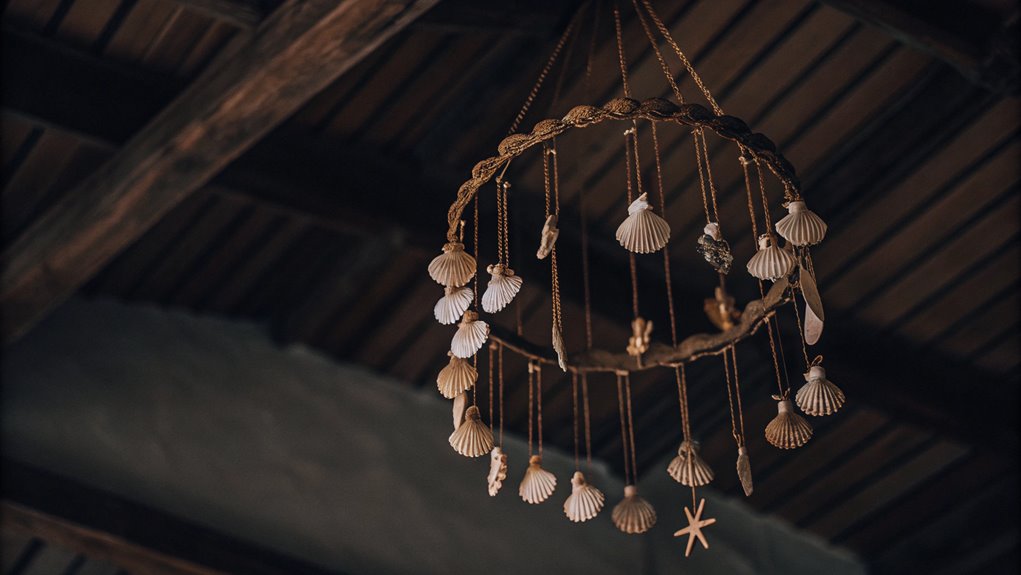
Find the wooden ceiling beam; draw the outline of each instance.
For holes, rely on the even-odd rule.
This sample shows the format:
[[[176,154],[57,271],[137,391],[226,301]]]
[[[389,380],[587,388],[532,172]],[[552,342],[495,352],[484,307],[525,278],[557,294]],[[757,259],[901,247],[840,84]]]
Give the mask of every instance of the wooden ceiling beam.
[[[258,0],[172,0],[176,3],[186,8],[243,29],[256,29],[266,16],[265,2]]]

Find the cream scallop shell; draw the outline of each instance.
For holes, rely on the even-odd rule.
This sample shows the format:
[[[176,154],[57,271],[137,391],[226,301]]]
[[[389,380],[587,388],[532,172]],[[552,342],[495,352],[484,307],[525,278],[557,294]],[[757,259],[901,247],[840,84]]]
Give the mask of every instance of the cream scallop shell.
[[[444,296],[439,299],[434,307],[434,315],[438,322],[444,325],[450,325],[455,323],[460,319],[471,304],[474,296],[473,291],[469,286],[459,287],[448,286],[444,288]]]
[[[813,431],[811,425],[802,417],[794,411],[790,399],[783,399],[778,402],[778,415],[766,426],[765,435],[768,442],[776,447],[783,449],[794,449],[802,446],[811,438]]]
[[[705,485],[711,482],[714,476],[713,471],[699,455],[697,443],[686,440],[681,443],[678,454],[671,462],[668,467],[668,472],[674,480],[686,486],[697,487]]]
[[[473,405],[466,410],[464,422],[450,435],[449,442],[456,452],[467,457],[479,457],[490,453],[493,448],[493,434],[489,427],[482,422],[478,407]]]
[[[511,302],[521,289],[523,282],[521,277],[515,275],[513,270],[501,264],[489,265],[487,270],[492,276],[482,297],[481,302],[483,310],[489,313],[496,313],[504,309]]]
[[[455,356],[452,352],[448,352],[450,359],[447,366],[441,369],[437,377],[437,388],[446,399],[454,399],[459,395],[474,386],[478,377],[477,369],[465,359]]]
[[[636,486],[628,484],[625,488],[625,498],[613,508],[612,521],[618,529],[627,534],[639,534],[647,531],[656,523],[656,513],[653,507],[644,499],[638,495]]]
[[[526,502],[532,504],[538,504],[548,499],[555,489],[556,483],[556,478],[554,474],[543,469],[541,465],[542,461],[541,456],[533,455],[529,461],[529,465],[519,486],[519,496]]]
[[[668,223],[660,216],[654,213],[651,206],[647,201],[647,194],[643,193],[640,197],[633,202],[628,208],[629,216],[619,225],[615,236],[618,242],[629,251],[642,254],[655,252],[663,248],[668,242],[670,235],[670,228]]]
[[[806,384],[800,388],[796,395],[796,403],[805,413],[811,416],[825,416],[837,412],[843,405],[845,401],[845,395],[839,387],[826,379],[825,369],[821,366],[815,365],[810,368],[809,372],[805,374]]]
[[[433,280],[446,287],[459,287],[467,284],[474,275],[476,270],[476,259],[464,251],[464,245],[459,242],[448,242],[443,247],[443,253],[432,260],[428,267],[428,271]]]
[[[796,262],[794,256],[785,250],[775,245],[771,236],[764,234],[759,237],[758,242],[759,248],[747,264],[747,270],[752,276],[762,280],[769,280],[774,281],[789,274]]]
[[[575,523],[587,521],[593,518],[600,512],[604,505],[605,497],[601,491],[592,485],[588,484],[580,471],[576,471],[572,478],[572,493],[564,502],[564,512],[568,519]]]
[[[451,351],[454,356],[461,358],[469,358],[479,351],[485,343],[489,334],[489,325],[485,322],[478,319],[478,313],[468,309],[463,316],[451,343]]]
[[[753,492],[753,482],[749,456],[746,446],[740,446],[738,458],[736,464],[736,471],[744,492],[746,496],[751,496]]]
[[[810,246],[820,243],[826,234],[827,226],[819,216],[807,208],[804,201],[799,200],[790,202],[787,206],[789,213],[776,223],[775,227],[780,236],[796,246]]]

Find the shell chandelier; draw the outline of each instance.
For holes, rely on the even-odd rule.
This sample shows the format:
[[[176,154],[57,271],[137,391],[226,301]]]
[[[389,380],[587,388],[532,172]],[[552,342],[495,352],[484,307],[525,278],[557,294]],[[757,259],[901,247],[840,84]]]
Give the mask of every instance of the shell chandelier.
[[[819,357],[810,361],[807,347],[819,341],[825,319],[809,249],[823,240],[827,225],[805,205],[794,169],[766,136],[752,132],[742,120],[724,113],[647,0],[632,0],[631,4],[676,101],[659,98],[638,101],[631,96],[618,7],[612,9],[623,96],[598,107],[579,104],[562,118],[539,121],[529,133],[514,133],[566,44],[572,42],[583,14],[592,13],[591,39],[584,81],[588,87],[600,8],[586,4],[576,13],[557,44],[497,154],[476,164],[448,211],[446,242],[428,267],[429,276],[444,288],[433,312],[440,323],[454,326],[447,364],[436,377],[440,394],[453,401],[453,428],[448,442],[458,454],[474,458],[489,455],[488,494],[496,497],[508,477],[509,463],[503,448],[504,354],[511,352],[527,360],[529,458],[517,493],[528,504],[540,504],[554,498],[559,478],[542,467],[543,371],[559,369],[571,374],[576,468],[562,504],[567,520],[578,523],[591,520],[601,513],[607,497],[584,477],[579,456],[582,430],[589,467],[591,462],[588,374],[602,372],[615,375],[624,463],[625,491],[610,513],[613,523],[626,534],[646,533],[657,522],[657,512],[638,492],[630,373],[650,369],[669,369],[676,380],[682,438],[676,456],[664,471],[691,491],[692,501],[671,523],[689,556],[696,542],[708,550],[706,533],[714,522],[695,490],[712,482],[715,472],[699,454],[699,445],[691,436],[686,365],[704,357],[721,357],[732,432],[737,453],[736,473],[746,496],[753,492],[751,464],[746,442],[736,344],[761,330],[766,334],[778,389],[776,417],[764,428],[767,441],[778,449],[795,449],[809,442],[814,430],[802,414],[815,417],[833,414],[845,403],[844,393],[828,379]],[[586,348],[569,351],[565,349],[558,269],[560,199],[557,138],[569,130],[614,121],[622,124],[624,168],[615,239],[628,258],[632,309],[631,336],[614,351],[592,348],[590,267],[583,191],[579,189]],[[695,250],[706,261],[706,273],[719,275],[719,284],[704,310],[720,332],[678,339],[671,279],[671,224],[667,221],[658,130],[670,123],[690,132],[705,221],[702,236],[683,240],[682,249]],[[549,263],[550,275],[535,284],[548,287],[552,303],[549,340],[530,343],[518,335],[490,326],[484,315],[506,313],[526,281],[510,267],[509,212],[510,162],[535,147],[540,152],[545,194],[544,225],[533,232],[537,258]],[[752,254],[732,254],[717,208],[717,190],[709,159],[708,132],[734,145],[743,175],[751,228],[758,249]],[[670,344],[653,341],[654,321],[640,315],[637,254],[662,253]],[[782,309],[792,309],[798,326],[805,384],[792,396],[775,315]],[[479,191],[493,189],[496,209],[496,251],[483,270],[489,275],[483,287],[479,272]],[[738,311],[722,280],[735,268],[735,257],[758,284],[760,296]],[[665,42],[710,106],[685,102],[659,42]],[[488,421],[478,406],[479,354],[486,360],[489,398]],[[639,140],[652,143],[655,177],[643,183]],[[785,215],[773,224],[767,187],[782,187]],[[470,252],[466,249],[464,210],[472,208]],[[493,436],[494,415],[499,418],[499,433]]]

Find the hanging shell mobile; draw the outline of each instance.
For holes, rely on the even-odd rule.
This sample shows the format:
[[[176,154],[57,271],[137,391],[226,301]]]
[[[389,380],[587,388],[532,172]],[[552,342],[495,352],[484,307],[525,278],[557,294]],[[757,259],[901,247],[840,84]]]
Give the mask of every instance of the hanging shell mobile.
[[[454,399],[475,385],[478,375],[476,368],[467,360],[448,352],[450,359],[448,365],[441,369],[437,377],[437,386],[441,394],[448,399]]]
[[[488,426],[482,422],[478,407],[473,405],[466,410],[464,422],[449,436],[449,442],[456,452],[463,456],[475,458],[488,454],[493,448],[493,437],[492,432]]]
[[[787,208],[790,213],[777,222],[775,227],[778,234],[792,244],[799,247],[816,245],[822,241],[827,231],[827,226],[823,220],[812,211],[807,209],[805,202],[801,200],[788,202]]]
[[[469,308],[474,298],[474,293],[472,289],[466,286],[458,287],[449,286],[444,288],[444,295],[439,299],[434,307],[434,315],[438,322],[444,325],[451,325],[457,322]]]
[[[451,343],[451,353],[456,357],[464,359],[470,358],[480,350],[488,338],[490,329],[487,323],[478,319],[478,313],[468,309],[464,314]]]
[[[778,402],[778,415],[766,426],[765,433],[767,441],[774,446],[783,449],[792,449],[800,447],[807,443],[813,433],[811,425],[802,417],[794,411],[790,400],[779,396],[773,396]]]
[[[804,374],[806,383],[797,393],[795,398],[798,406],[802,411],[811,416],[826,416],[837,412],[844,405],[845,397],[841,389],[827,379],[825,369],[820,365],[812,365],[808,372]]]
[[[516,275],[512,269],[501,264],[488,265],[487,271],[492,276],[482,297],[482,308],[488,313],[496,313],[502,310],[511,303],[522,287],[523,281],[521,277]]]
[[[796,263],[794,256],[789,252],[775,245],[773,237],[768,234],[762,234],[758,240],[758,250],[748,262],[747,269],[752,276],[762,280],[774,281],[789,274],[793,269]]]
[[[532,455],[529,461],[529,465],[519,486],[519,496],[526,502],[532,504],[541,503],[550,497],[555,489],[557,481],[554,474],[542,468],[542,456]]]
[[[431,261],[428,267],[430,277],[438,283],[446,287],[460,287],[466,285],[476,273],[476,259],[464,251],[464,245],[459,242],[448,242],[443,246],[442,253]]]
[[[683,485],[691,487],[698,487],[706,485],[712,481],[714,475],[712,470],[699,454],[699,447],[697,442],[684,440],[678,449],[678,454],[670,463],[667,470],[672,478]]]
[[[639,496],[636,485],[626,485],[625,490],[625,495],[623,500],[615,506],[612,512],[612,520],[616,527],[621,531],[628,534],[640,534],[646,532],[655,524],[657,517],[654,508],[643,498]]]
[[[587,521],[597,516],[605,504],[605,495],[597,488],[586,482],[585,477],[580,471],[576,471],[572,478],[572,493],[564,502],[564,512],[570,521],[577,523]]]
[[[652,207],[648,202],[647,194],[644,193],[632,202],[628,208],[628,217],[621,223],[616,232],[616,239],[627,250],[635,253],[644,254],[656,252],[666,246],[670,236],[670,228],[668,222],[652,211]]]

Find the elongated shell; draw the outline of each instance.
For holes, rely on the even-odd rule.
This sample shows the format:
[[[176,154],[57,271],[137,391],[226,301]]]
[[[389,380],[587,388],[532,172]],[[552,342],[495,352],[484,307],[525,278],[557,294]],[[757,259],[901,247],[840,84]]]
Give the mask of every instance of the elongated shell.
[[[547,218],[543,227],[540,238],[540,244],[536,256],[540,260],[544,259],[551,253],[556,242],[559,236],[559,230],[557,226],[558,216],[552,213]]]
[[[489,265],[487,271],[492,275],[481,301],[482,307],[487,313],[496,313],[504,309],[511,302],[521,289],[523,282],[521,277],[515,275],[513,270],[501,264]]]
[[[496,496],[502,487],[503,483],[507,476],[507,456],[502,450],[501,446],[495,446],[491,452],[491,460],[490,471],[487,477],[488,489],[489,496]]]
[[[592,485],[588,484],[580,471],[576,471],[572,478],[572,493],[566,500],[564,504],[564,512],[570,521],[577,523],[587,521],[593,518],[600,512],[604,505],[605,497],[601,491]]]
[[[678,450],[678,454],[670,463],[667,471],[674,480],[686,486],[697,487],[705,485],[711,482],[714,476],[713,471],[699,455],[697,442],[684,440]]]
[[[661,217],[653,212],[651,206],[647,201],[647,194],[643,194],[628,207],[629,216],[621,223],[616,232],[616,239],[623,247],[629,251],[642,254],[655,252],[663,248],[669,240],[670,234],[669,224]]]
[[[775,227],[780,236],[796,246],[810,246],[820,243],[826,234],[827,226],[819,216],[807,208],[805,201],[791,201],[787,206],[789,213],[776,223]]]
[[[443,253],[432,260],[428,267],[429,274],[433,280],[446,287],[456,287],[465,286],[474,275],[476,270],[476,259],[464,251],[464,245],[459,242],[448,242],[443,247]]]
[[[537,455],[532,455],[529,461],[529,465],[519,486],[519,496],[526,502],[532,504],[538,504],[548,499],[555,489],[556,483],[556,477],[550,472],[543,469],[541,465],[541,457]]]
[[[446,399],[454,399],[459,395],[474,386],[477,380],[478,374],[476,369],[471,363],[448,352],[450,359],[447,366],[441,369],[437,377],[437,388]]]
[[[467,396],[466,393],[463,392],[453,399],[452,406],[452,413],[453,429],[455,432],[464,420]]]
[[[746,446],[740,446],[738,457],[736,464],[736,471],[744,492],[746,496],[750,496],[753,492],[753,482],[749,456]]]
[[[644,499],[638,495],[636,486],[628,484],[625,488],[625,498],[613,508],[612,521],[618,529],[627,534],[639,534],[647,531],[656,523],[656,513],[653,507]]]
[[[565,345],[560,327],[554,323],[552,327],[552,346],[557,355],[559,367],[565,372],[567,371],[567,357]]]
[[[450,325],[455,323],[460,319],[471,304],[474,296],[473,290],[469,287],[444,287],[444,296],[439,299],[434,307],[434,315],[438,322],[444,325]]]
[[[469,407],[465,413],[465,421],[449,436],[449,442],[456,452],[467,457],[478,457],[488,454],[493,448],[493,437],[492,432],[488,426],[482,422],[478,407],[473,405]]]
[[[783,449],[794,449],[802,446],[811,438],[813,431],[811,425],[802,417],[794,411],[790,399],[783,399],[778,402],[778,415],[766,426],[765,435],[768,442],[776,447]]]
[[[471,310],[465,312],[451,343],[451,351],[454,356],[461,358],[469,358],[480,350],[489,336],[489,325],[485,322],[478,319],[478,314]]]
[[[785,250],[773,244],[773,240],[767,233],[758,238],[758,249],[747,264],[747,270],[752,276],[762,280],[769,280],[774,281],[789,274],[796,262],[795,257]]]
[[[830,415],[838,411],[845,402],[845,395],[838,387],[827,379],[823,366],[816,365],[809,368],[809,372],[804,375],[807,383],[798,391],[795,399],[800,409],[810,416],[823,416]]]

